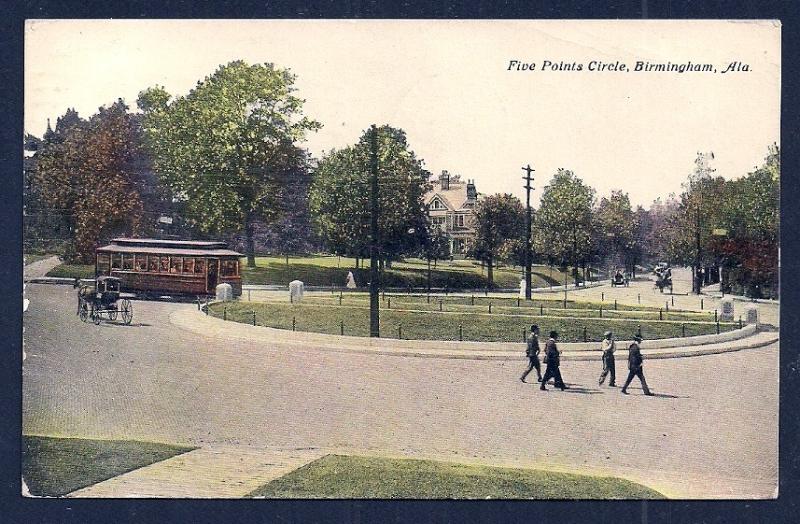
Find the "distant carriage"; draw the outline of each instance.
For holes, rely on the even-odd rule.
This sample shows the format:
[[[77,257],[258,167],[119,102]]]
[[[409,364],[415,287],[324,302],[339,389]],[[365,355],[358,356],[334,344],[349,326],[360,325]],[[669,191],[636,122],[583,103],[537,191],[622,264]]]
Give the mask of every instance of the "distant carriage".
[[[611,280],[611,287],[620,286],[629,286],[629,279],[622,272],[618,270],[614,275]]]
[[[120,279],[122,291],[142,296],[214,295],[217,284],[227,283],[232,286],[234,296],[241,296],[240,253],[229,249],[224,241],[188,241],[128,238],[114,238],[111,243],[96,250],[96,277],[111,276]]]
[[[667,265],[662,263],[655,267],[654,273],[656,278],[655,285],[663,294],[664,288],[669,288],[671,293],[673,284],[672,281],[671,269]]]
[[[91,321],[98,325],[102,319],[116,321],[119,316],[126,325],[131,323],[133,316],[133,309],[130,299],[120,297],[121,289],[121,280],[115,277],[101,276],[96,279],[94,283],[80,285],[78,293],[78,316],[84,322]]]

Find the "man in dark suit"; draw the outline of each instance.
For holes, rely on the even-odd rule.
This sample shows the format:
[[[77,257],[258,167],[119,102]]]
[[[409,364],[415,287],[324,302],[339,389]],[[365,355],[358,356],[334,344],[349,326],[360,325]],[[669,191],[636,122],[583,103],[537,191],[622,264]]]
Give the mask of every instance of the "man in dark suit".
[[[538,356],[540,352],[540,348],[538,339],[539,329],[537,325],[531,325],[530,329],[530,333],[527,340],[527,345],[526,354],[529,360],[529,366],[519,379],[524,382],[529,373],[535,368],[537,375],[537,380],[541,383],[542,378]]]
[[[559,334],[555,331],[550,331],[550,337],[546,343],[545,354],[545,361],[547,365],[544,377],[542,379],[540,387],[541,390],[546,390],[545,385],[550,378],[554,378],[554,385],[562,390],[568,389],[563,380],[560,371],[560,356],[556,342]]]
[[[629,369],[629,374],[625,383],[621,391],[624,394],[628,394],[627,389],[634,377],[638,377],[641,383],[645,395],[651,396],[652,394],[647,385],[643,371],[643,358],[640,349],[640,344],[642,340],[641,336],[636,335],[633,342],[629,347],[628,365]]]

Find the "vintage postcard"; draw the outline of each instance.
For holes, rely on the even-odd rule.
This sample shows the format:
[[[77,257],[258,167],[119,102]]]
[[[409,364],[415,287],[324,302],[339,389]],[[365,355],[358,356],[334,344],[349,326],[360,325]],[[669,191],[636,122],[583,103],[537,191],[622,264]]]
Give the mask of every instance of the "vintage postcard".
[[[633,499],[771,499],[778,496],[779,240],[781,25],[779,21],[247,20],[28,20],[25,25],[23,398],[22,403],[22,492],[29,497],[128,498]]]

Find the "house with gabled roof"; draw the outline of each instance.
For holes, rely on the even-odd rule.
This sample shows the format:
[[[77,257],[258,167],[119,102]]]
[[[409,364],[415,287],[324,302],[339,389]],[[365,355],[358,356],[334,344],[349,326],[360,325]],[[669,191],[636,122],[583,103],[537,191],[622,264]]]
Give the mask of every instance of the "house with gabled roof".
[[[444,169],[439,176],[432,183],[432,188],[425,196],[425,202],[427,206],[431,224],[446,234],[450,241],[451,254],[456,255],[464,255],[475,238],[474,217],[475,208],[479,197],[473,180],[463,181],[459,174],[452,175]]]

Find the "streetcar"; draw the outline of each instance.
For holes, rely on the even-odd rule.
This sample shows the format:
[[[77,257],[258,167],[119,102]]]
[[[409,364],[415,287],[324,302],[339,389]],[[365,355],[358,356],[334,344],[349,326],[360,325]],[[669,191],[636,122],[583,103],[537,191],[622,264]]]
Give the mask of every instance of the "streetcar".
[[[135,238],[113,238],[111,243],[96,249],[95,272],[96,278],[107,276],[118,278],[124,291],[145,298],[164,296],[197,296],[214,295],[218,284],[227,283],[231,285],[234,296],[240,296],[242,291],[240,264],[241,253],[228,249],[227,243],[220,241],[200,241]]]

